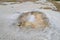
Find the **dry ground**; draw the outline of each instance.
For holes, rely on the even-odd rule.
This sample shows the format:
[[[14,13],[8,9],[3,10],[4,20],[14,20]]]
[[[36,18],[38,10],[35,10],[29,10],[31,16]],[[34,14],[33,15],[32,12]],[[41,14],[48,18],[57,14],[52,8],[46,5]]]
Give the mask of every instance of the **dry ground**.
[[[0,1],[7,2],[5,1],[10,2],[23,2],[30,1],[34,2],[38,0],[0,0]]]
[[[12,2],[16,2],[16,0],[0,0],[0,1],[7,2],[5,1],[10,2],[8,1]]]
[[[53,4],[57,7],[57,11],[60,11],[60,1],[52,1]]]

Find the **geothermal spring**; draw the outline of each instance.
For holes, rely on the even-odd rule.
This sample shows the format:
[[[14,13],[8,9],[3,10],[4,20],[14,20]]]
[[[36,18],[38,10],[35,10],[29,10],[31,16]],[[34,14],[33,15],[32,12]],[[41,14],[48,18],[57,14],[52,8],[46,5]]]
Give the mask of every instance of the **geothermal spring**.
[[[28,0],[27,2],[19,3],[19,2],[3,2],[0,4],[0,40],[60,40],[60,11],[57,11],[57,9],[56,6],[54,4],[48,1],[36,1],[36,2],[29,2]],[[38,13],[36,13],[38,19],[39,18],[43,20],[42,22],[40,20],[39,21],[34,21],[34,17],[33,16],[28,17],[28,20],[33,22],[33,25],[35,22],[40,22],[42,24],[42,26],[39,23],[38,24],[37,23],[33,26],[33,28],[30,28],[29,25],[30,25],[30,23],[29,24],[27,23],[27,24],[24,24],[24,27],[23,24],[21,24],[22,26],[20,26],[19,22],[25,23],[23,22],[23,20],[19,17],[24,14],[26,15],[26,12],[27,14],[30,14],[31,12],[40,12],[42,14],[43,13],[43,15],[42,16],[39,16],[37,15]],[[42,27],[43,26],[45,25],[43,21],[44,21],[45,18],[44,19],[41,18],[46,16],[48,18],[45,20],[45,23],[47,21],[49,24],[48,24],[50,26]],[[38,25],[39,24],[40,26],[39,27],[41,28],[39,28],[37,27]],[[28,28],[26,28],[25,26],[28,26]],[[26,18],[24,18],[24,21]],[[37,27],[36,29],[35,27]],[[44,16],[44,15],[46,15]],[[47,19],[49,19],[47,20]],[[30,13],[29,12],[30,12]],[[22,20],[22,21],[21,21]],[[34,21],[34,22],[33,21]],[[43,22],[43,23],[42,22]],[[27,25],[28,24],[28,25]],[[41,27],[40,27],[41,26]]]

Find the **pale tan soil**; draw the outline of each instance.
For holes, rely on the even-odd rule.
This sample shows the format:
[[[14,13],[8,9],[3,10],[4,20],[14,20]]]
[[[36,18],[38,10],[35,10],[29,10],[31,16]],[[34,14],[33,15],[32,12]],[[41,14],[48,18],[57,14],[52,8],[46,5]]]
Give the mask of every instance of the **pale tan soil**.
[[[19,2],[25,2],[29,1],[34,2],[39,0],[16,0]]]
[[[0,1],[5,2],[16,2],[16,0],[0,0]]]
[[[56,7],[58,12],[59,10],[60,12],[60,3],[57,1],[52,1],[52,2]]]
[[[34,2],[38,0],[0,0],[0,1],[7,2],[24,2],[29,1]]]

